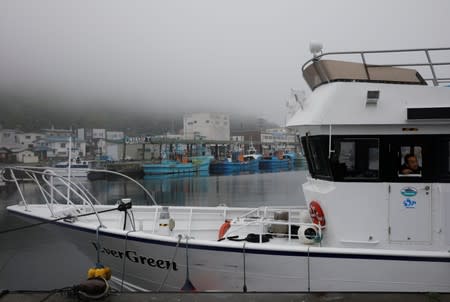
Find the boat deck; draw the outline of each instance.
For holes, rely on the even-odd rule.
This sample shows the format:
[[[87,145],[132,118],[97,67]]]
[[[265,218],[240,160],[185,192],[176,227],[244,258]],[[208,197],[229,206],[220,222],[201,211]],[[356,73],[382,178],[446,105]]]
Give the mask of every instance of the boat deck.
[[[302,224],[301,218],[306,210],[304,207],[292,208],[273,208],[269,207],[253,208],[207,207],[172,207],[150,206],[133,206],[125,224],[125,212],[115,211],[98,214],[98,219],[91,209],[79,208],[78,212],[74,206],[55,204],[53,210],[53,217],[46,204],[31,204],[26,211],[24,206],[17,205],[8,207],[9,210],[17,213],[24,212],[29,216],[49,220],[70,215],[74,216],[91,212],[92,215],[78,218],[72,222],[68,220],[61,220],[61,223],[70,223],[88,229],[96,229],[99,225],[99,220],[107,231],[116,232],[133,231],[134,235],[147,237],[151,235],[168,237],[174,240],[180,235],[194,239],[210,241],[218,241],[219,230],[226,220],[230,220],[230,228],[226,233],[223,240],[228,242],[244,240],[248,234],[269,235],[271,240],[267,244],[283,245],[290,244],[301,245],[296,232],[291,233],[292,227]],[[174,228],[170,231],[167,226],[161,226],[169,222],[160,218],[165,208],[169,211],[170,218],[174,220]],[[101,205],[96,207],[97,213],[117,207]],[[278,220],[273,217],[280,213],[284,213],[286,220]]]

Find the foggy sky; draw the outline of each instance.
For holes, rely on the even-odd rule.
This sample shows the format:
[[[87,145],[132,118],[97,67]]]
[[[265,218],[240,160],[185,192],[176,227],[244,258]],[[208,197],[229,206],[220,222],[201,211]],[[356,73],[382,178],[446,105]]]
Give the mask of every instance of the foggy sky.
[[[250,113],[283,124],[286,110],[285,104],[292,88],[308,89],[301,76],[300,67],[311,56],[308,49],[309,41],[316,40],[323,42],[325,51],[449,46],[450,13],[450,1],[361,1],[337,1],[229,0],[225,1],[203,0],[120,1],[0,0],[0,93],[5,92],[33,96],[45,96],[63,102],[85,106],[92,102],[125,106],[134,111],[163,113],[170,112],[214,111]]]

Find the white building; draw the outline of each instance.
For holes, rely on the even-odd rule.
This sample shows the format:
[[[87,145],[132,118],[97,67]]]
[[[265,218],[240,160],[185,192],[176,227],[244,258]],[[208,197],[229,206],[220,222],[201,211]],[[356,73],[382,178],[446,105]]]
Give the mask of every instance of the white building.
[[[122,131],[106,131],[106,138],[107,140],[116,141],[123,141],[124,137],[124,132]]]
[[[93,128],[92,131],[92,138],[95,139],[106,139],[106,130],[104,129]]]
[[[42,131],[45,135],[47,137],[64,137],[68,138],[68,137],[72,136],[72,130],[70,129],[57,129],[53,127],[49,129],[42,129]]]
[[[76,133],[78,140],[86,140],[86,132],[84,128],[78,128],[76,131]]]
[[[18,137],[21,132],[17,130],[13,129],[0,129],[0,145],[5,146],[11,145],[15,145],[19,144],[19,140]]]
[[[69,154],[69,138],[55,137],[47,137],[47,142],[48,146],[47,157],[52,158],[56,157],[59,158],[68,158]],[[86,144],[84,141],[72,140],[72,156],[76,156],[85,157],[86,155]]]
[[[184,139],[191,139],[216,140],[226,141],[230,140],[230,126],[229,115],[225,114],[215,113],[194,113],[190,114],[185,114],[183,118]]]
[[[33,151],[27,150],[22,150],[24,151],[17,152],[16,155],[16,161],[18,162],[27,164],[28,163],[38,163],[39,161],[39,157],[35,155]]]
[[[29,132],[31,133],[21,133],[17,135],[18,139],[18,143],[23,146],[29,149],[31,149],[35,146],[35,142],[44,138],[45,138],[45,135],[41,133]]]
[[[296,140],[296,135],[290,130],[286,128],[274,128],[272,129],[267,129],[261,132],[261,142],[263,149],[284,150],[295,150]]]

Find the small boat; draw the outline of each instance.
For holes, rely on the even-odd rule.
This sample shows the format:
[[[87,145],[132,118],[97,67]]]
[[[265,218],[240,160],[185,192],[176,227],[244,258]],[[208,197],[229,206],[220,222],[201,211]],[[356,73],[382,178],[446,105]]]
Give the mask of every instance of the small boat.
[[[188,173],[204,171],[208,171],[212,156],[197,156],[195,157],[191,157],[189,161],[185,162],[176,160],[162,160],[158,163],[148,163],[143,165],[144,175],[167,174]]]
[[[211,162],[209,171],[213,174],[228,174],[241,172],[245,171],[252,172],[257,171],[259,167],[259,163],[258,160],[249,160],[245,161],[245,156],[243,161],[232,161],[229,159],[218,161],[218,160]]]
[[[70,177],[87,177],[88,171],[87,173],[87,169],[91,166],[90,165],[89,161],[83,160],[78,157],[77,158],[71,159],[69,165],[69,161],[60,162],[56,164],[55,164],[53,168],[49,168],[52,170],[57,174],[64,177],[68,177],[70,172]]]
[[[262,170],[285,170],[292,168],[293,164],[293,160],[288,156],[284,154],[281,158],[277,156],[263,156],[259,161],[259,168]]]

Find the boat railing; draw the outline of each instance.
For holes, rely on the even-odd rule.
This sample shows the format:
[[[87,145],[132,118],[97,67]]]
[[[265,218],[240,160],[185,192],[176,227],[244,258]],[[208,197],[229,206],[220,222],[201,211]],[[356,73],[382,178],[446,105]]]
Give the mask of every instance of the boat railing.
[[[411,84],[420,84],[425,85],[430,82],[433,86],[450,83],[450,68],[444,70],[443,67],[450,66],[450,48],[423,48],[388,50],[372,50],[331,52],[315,54],[313,58],[309,60],[302,65],[302,72],[309,86],[313,89],[324,83],[342,80],[346,80],[384,82],[395,82]],[[405,63],[379,63],[389,61],[389,56],[394,56],[401,55],[402,59]],[[342,58],[349,58],[349,61],[326,61],[331,57],[337,57]],[[423,77],[415,71],[416,68],[424,68],[428,75]],[[433,56],[445,57],[445,59],[438,60],[433,60]],[[413,68],[413,70],[409,70],[405,68]],[[420,58],[416,59],[418,55]]]
[[[319,225],[312,223],[308,223],[296,221],[286,221],[266,219],[260,218],[255,220],[240,222],[239,226],[232,229],[227,233],[227,237],[231,237],[236,234],[238,234],[243,230],[247,229],[252,226],[259,226],[259,231],[257,234],[259,237],[259,243],[263,243],[263,236],[268,235],[282,237],[287,237],[289,243],[295,235],[297,238],[299,234],[292,234],[292,226],[296,226],[299,227],[303,226],[308,227],[312,227],[317,230],[317,238],[319,242],[322,237],[322,229]],[[278,232],[270,231],[266,231],[266,226],[272,226],[275,225],[283,225],[287,226],[287,233]]]
[[[240,225],[231,230],[226,236],[231,236],[236,233],[251,226],[259,226],[259,230],[258,234],[260,238],[260,243],[262,243],[262,236],[265,235],[286,236],[287,234],[288,241],[291,241],[293,235],[292,232],[292,226],[299,226],[313,227],[318,230],[318,238],[322,238],[322,229],[318,224],[302,222],[301,217],[302,213],[307,210],[306,206],[292,207],[269,207],[266,206],[255,208],[240,216],[234,219],[235,224]],[[283,225],[287,226],[287,233],[271,232],[266,231],[266,226],[272,226],[274,225]],[[287,214],[287,220],[275,219],[275,213],[283,213],[283,212]]]
[[[104,227],[99,215],[95,206],[101,204],[83,184],[73,178],[68,178],[57,174],[52,168],[19,166],[21,167],[8,167],[4,168],[5,172],[2,176],[5,181],[14,183],[20,196],[21,201],[20,203],[24,206],[26,211],[30,211],[30,206],[20,185],[15,173],[20,173],[36,184],[41,194],[43,200],[47,206],[53,218],[58,218],[66,216],[71,216],[75,217],[80,214],[91,212],[96,215],[100,225]],[[132,181],[145,192],[148,197],[152,200],[155,205],[157,204],[153,196],[148,190],[135,180],[121,173],[115,171],[92,169],[85,169],[89,171],[109,173],[121,176]],[[67,207],[61,207],[62,203],[57,200],[62,200]],[[10,178],[5,177],[5,174],[8,174]]]
[[[30,207],[26,199],[23,191],[16,176],[16,172],[21,172],[28,176],[37,186],[41,194],[42,198],[45,202],[50,212],[52,217],[57,218],[64,216],[74,216],[92,211],[96,216],[100,224],[103,225],[91,198],[86,192],[86,189],[73,181],[57,174],[51,170],[36,170],[23,167],[9,167],[11,179],[15,184],[21,199],[21,204],[23,204],[26,211],[30,211]],[[62,208],[56,206],[61,204],[57,199],[62,199],[67,207]],[[74,197],[76,197],[81,203],[77,204]]]
[[[264,206],[260,207],[254,208],[242,215],[236,218],[238,219],[253,218],[251,215],[255,215],[259,218],[262,214],[266,219],[269,213],[282,212],[288,212],[289,217],[291,217],[292,213],[295,212],[300,212],[305,210],[308,208],[305,206],[298,206],[296,207],[292,206],[288,206],[282,207],[284,206],[273,207],[268,206]]]

